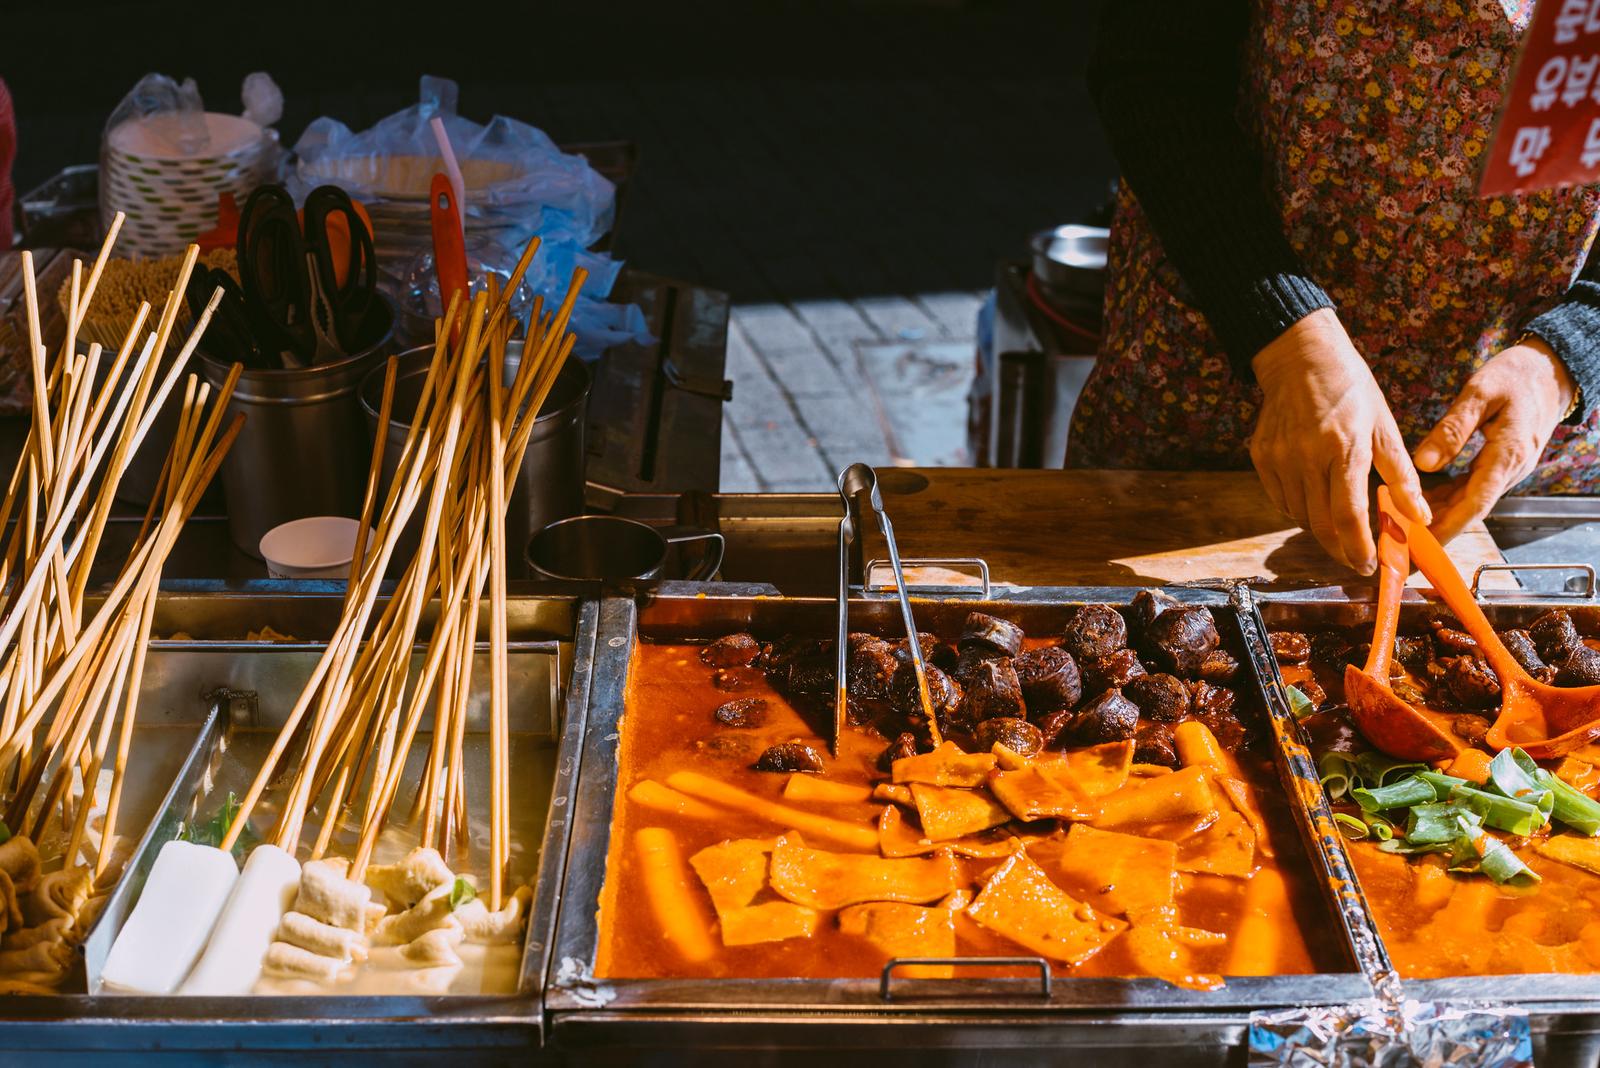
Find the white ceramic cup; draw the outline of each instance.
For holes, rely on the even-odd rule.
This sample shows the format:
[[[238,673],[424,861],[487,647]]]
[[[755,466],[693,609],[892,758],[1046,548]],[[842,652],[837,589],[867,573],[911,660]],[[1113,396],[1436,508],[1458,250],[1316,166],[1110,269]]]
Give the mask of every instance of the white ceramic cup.
[[[272,528],[260,539],[259,548],[271,577],[281,579],[347,579],[360,522],[351,518],[332,516],[314,516],[291,521]]]

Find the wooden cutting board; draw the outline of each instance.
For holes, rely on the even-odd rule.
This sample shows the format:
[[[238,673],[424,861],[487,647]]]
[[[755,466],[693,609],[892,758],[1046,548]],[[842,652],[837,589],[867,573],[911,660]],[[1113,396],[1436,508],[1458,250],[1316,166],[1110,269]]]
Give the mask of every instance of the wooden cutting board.
[[[1371,582],[1332,562],[1309,533],[1290,527],[1265,496],[1254,472],[1175,472],[945,468],[886,468],[877,470],[884,499],[903,557],[983,557],[995,581],[1021,585],[1144,585],[1210,578],[1259,577],[1286,587],[1351,584],[1365,587]],[[1467,576],[1480,564],[1504,561],[1489,532],[1480,522],[1450,543],[1449,552]],[[864,560],[887,558],[875,530],[866,540]],[[1514,584],[1509,575],[1491,574],[1484,585]]]

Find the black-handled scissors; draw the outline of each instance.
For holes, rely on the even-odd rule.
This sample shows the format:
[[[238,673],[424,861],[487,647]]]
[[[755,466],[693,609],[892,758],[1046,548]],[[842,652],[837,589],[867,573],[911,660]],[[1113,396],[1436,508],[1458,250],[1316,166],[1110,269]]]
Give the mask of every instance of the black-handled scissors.
[[[302,231],[317,294],[317,317],[331,316],[331,323],[322,323],[337,339],[344,353],[356,351],[372,340],[365,328],[375,302],[377,265],[373,237],[348,195],[337,186],[325,185],[310,191],[304,205]],[[337,250],[330,234],[329,222],[335,217],[343,217],[347,236],[343,250]],[[340,251],[344,253],[342,266],[338,261]],[[342,286],[338,280],[342,273],[344,280]]]
[[[202,343],[202,349],[225,362],[237,361],[256,369],[280,369],[283,361],[275,355],[265,358],[259,351],[249,310],[239,283],[225,270],[197,265],[191,274],[186,295],[191,314],[197,319],[209,304],[215,291],[220,288],[223,292]]]
[[[307,266],[307,254],[293,200],[282,186],[270,185],[257,188],[247,200],[240,217],[237,247],[240,286],[259,350],[270,357],[276,356],[291,366],[309,366],[317,358],[317,340],[313,329],[311,279]]]

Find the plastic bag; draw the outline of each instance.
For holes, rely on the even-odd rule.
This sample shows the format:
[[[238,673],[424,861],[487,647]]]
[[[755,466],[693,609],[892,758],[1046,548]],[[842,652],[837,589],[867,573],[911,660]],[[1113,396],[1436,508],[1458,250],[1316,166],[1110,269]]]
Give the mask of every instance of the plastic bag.
[[[112,111],[105,128],[106,137],[129,120],[139,120],[149,140],[181,156],[194,157],[203,154],[210,147],[210,133],[198,87],[192,78],[179,83],[167,75],[152,73],[144,76]]]
[[[325,181],[339,185],[370,208],[383,202],[414,203],[423,215],[431,174],[443,168],[429,120],[441,117],[467,186],[464,223],[468,229],[489,231],[505,248],[519,250],[531,236],[558,226],[582,247],[595,243],[610,227],[614,210],[614,187],[580,156],[564,154],[542,130],[500,115],[484,126],[455,114],[458,88],[450,79],[423,76],[419,104],[385,118],[367,130],[356,132],[329,116],[313,120],[296,143],[296,198]]]

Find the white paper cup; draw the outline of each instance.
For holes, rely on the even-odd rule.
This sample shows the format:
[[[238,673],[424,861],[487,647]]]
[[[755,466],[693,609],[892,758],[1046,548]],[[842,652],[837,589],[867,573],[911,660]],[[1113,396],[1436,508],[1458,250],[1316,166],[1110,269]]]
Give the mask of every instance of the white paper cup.
[[[347,579],[360,523],[352,518],[332,516],[314,516],[291,521],[272,528],[260,539],[259,548],[271,577],[282,579]]]

